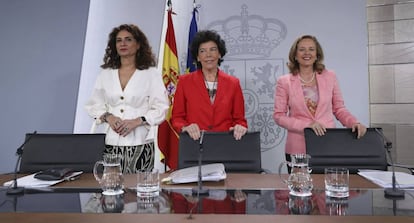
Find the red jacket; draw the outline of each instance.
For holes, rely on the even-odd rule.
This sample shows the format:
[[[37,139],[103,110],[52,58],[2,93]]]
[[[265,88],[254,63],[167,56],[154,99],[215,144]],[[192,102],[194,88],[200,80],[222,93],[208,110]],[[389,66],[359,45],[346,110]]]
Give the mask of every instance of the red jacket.
[[[200,69],[189,74],[181,75],[178,82],[173,102],[172,119],[172,124],[176,131],[181,132],[182,127],[186,126],[192,123],[198,123],[200,130],[213,131],[229,131],[229,128],[239,124],[247,128],[247,122],[245,118],[245,111],[243,94],[241,89],[239,80],[235,77],[229,75],[220,70],[218,72],[218,77],[217,90],[214,104],[211,104],[203,75]]]

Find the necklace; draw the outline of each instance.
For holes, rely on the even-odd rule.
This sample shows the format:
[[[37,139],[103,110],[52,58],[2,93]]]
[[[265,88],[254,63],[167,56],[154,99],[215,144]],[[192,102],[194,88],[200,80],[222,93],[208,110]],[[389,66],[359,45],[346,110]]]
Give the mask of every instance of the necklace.
[[[303,79],[302,78],[300,75],[299,73],[299,79],[300,79],[302,83],[307,84],[311,83],[314,79],[315,77],[315,72],[314,72],[311,79],[307,81],[306,81]]]
[[[205,82],[208,94],[211,100],[213,100],[216,94],[217,88],[216,90],[217,78],[218,74],[216,74],[215,79],[213,83],[213,85],[211,89],[210,88],[209,82],[206,79],[205,75],[203,73],[203,75]]]

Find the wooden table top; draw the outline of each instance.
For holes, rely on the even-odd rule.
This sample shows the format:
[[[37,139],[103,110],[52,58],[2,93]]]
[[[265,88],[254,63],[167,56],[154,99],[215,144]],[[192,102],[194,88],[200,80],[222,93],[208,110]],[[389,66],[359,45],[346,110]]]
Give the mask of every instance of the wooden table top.
[[[228,173],[227,177],[224,181],[216,182],[204,182],[202,186],[218,189],[286,189],[287,187],[278,174],[255,174],[245,173],[241,174],[233,173]],[[67,188],[100,188],[92,173],[84,173],[77,179],[73,181],[67,181],[57,184],[52,187]],[[356,174],[350,174],[350,189],[361,189],[380,188],[379,186]],[[324,174],[312,174],[313,183],[315,189],[324,189]],[[124,174],[125,184],[124,182],[126,188],[135,188],[137,181],[135,174]],[[161,188],[191,188],[197,185],[195,183],[169,185],[161,183]],[[13,174],[8,174],[6,175],[0,175],[0,180],[1,186],[5,182],[13,179]],[[169,175],[165,173],[160,175],[161,180]],[[282,178],[287,179],[288,175],[283,173]]]
[[[18,223],[22,222],[41,223],[58,222],[62,223],[71,222],[98,222],[102,223],[117,222],[178,222],[224,222],[228,223],[259,222],[279,222],[292,223],[299,222],[316,223],[334,222],[338,223],[353,222],[375,223],[390,222],[403,223],[414,222],[414,217],[402,216],[337,216],[315,215],[257,215],[251,214],[247,215],[243,214],[194,214],[190,220],[188,214],[138,214],[127,214],[107,213],[103,214],[85,213],[0,213],[0,222],[14,222]],[[287,189],[286,185],[278,174],[243,174],[229,173],[224,181],[216,182],[204,182],[205,187],[220,189]],[[100,188],[92,173],[84,173],[79,178],[74,181],[66,181],[55,185],[54,188]],[[358,175],[350,175],[350,189],[364,189],[381,188],[375,184]],[[313,174],[312,177],[315,189],[324,189],[324,174]],[[130,188],[134,188],[137,180],[135,174],[125,174],[125,187]],[[174,185],[161,184],[161,188],[192,188],[197,185],[194,183]],[[13,179],[13,174],[4,174],[0,176],[0,184]],[[161,179],[169,175],[165,173],[160,176]],[[282,177],[286,179],[288,175],[283,173]]]

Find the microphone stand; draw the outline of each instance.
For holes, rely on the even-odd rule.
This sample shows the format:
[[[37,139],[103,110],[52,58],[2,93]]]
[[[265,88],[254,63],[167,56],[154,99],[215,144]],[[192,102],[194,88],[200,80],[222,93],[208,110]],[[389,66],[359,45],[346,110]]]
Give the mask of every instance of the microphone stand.
[[[198,202],[198,209],[199,213],[201,212],[202,208],[202,203],[200,200],[200,195],[204,196],[208,196],[209,192],[208,189],[204,189],[202,186],[202,162],[203,146],[204,130],[201,131],[201,136],[199,142],[199,148],[198,167],[198,175],[197,188],[193,188],[192,190],[192,194],[197,196]]]
[[[405,191],[400,189],[396,188],[396,178],[395,173],[394,162],[392,158],[391,152],[392,144],[390,141],[387,141],[385,147],[387,151],[390,158],[392,170],[392,188],[386,188],[384,192],[385,197],[388,198],[404,198],[405,196]]]
[[[9,188],[6,193],[8,195],[19,195],[24,193],[24,187],[18,187],[17,182],[17,170],[22,157],[23,152],[23,148],[25,145],[32,137],[34,135],[38,132],[34,130],[33,134],[29,135],[26,139],[21,146],[20,145],[16,151],[16,155],[18,156],[17,161],[15,166],[13,183],[13,187]]]
[[[405,195],[405,191],[397,188],[396,185],[397,184],[396,179],[395,172],[394,163],[391,152],[392,146],[392,142],[388,140],[382,132],[376,128],[375,127],[375,131],[381,136],[384,141],[384,148],[385,148],[389,158],[391,162],[392,172],[392,188],[387,188],[384,190],[384,194],[385,198],[394,199],[404,199]]]

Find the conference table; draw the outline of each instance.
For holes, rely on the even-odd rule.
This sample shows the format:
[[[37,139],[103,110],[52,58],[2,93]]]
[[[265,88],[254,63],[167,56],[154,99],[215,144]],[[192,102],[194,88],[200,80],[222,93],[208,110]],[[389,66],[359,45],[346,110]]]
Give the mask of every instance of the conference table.
[[[228,173],[225,180],[217,182],[203,182],[203,188],[208,189],[209,193],[198,197],[191,190],[198,187],[196,183],[178,184],[169,184],[161,183],[161,195],[155,198],[141,199],[136,196],[136,175],[132,174],[124,175],[125,183],[124,194],[110,196],[102,195],[99,185],[92,174],[84,173],[77,179],[73,181],[65,181],[50,187],[42,188],[26,188],[24,195],[6,195],[6,187],[0,187],[0,222],[31,222],[35,223],[62,222],[186,222],[303,222],[311,223],[339,222],[414,222],[414,189],[407,189],[405,198],[400,200],[384,198],[384,189],[358,175],[350,175],[350,197],[345,199],[337,199],[326,197],[324,191],[324,176],[320,174],[312,174],[314,188],[310,197],[297,197],[290,195],[287,186],[277,174],[246,174]],[[0,175],[0,184],[13,179],[13,174]],[[166,173],[159,178],[168,177]]]

